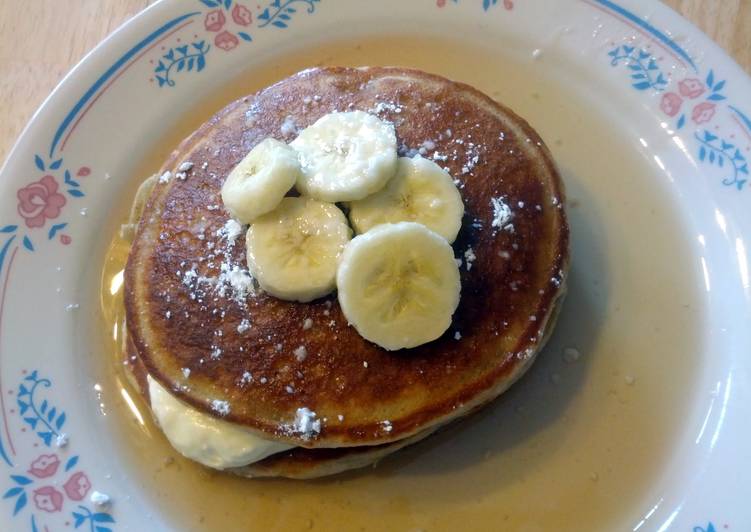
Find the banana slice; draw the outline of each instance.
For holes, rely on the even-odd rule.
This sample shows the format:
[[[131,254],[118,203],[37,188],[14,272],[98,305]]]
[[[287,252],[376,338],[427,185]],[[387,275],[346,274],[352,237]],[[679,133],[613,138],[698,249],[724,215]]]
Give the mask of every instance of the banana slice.
[[[381,189],[396,171],[397,157],[396,136],[394,126],[381,120],[375,116],[361,111],[331,113],[322,117],[311,126],[303,130],[290,145],[299,152],[302,166],[302,173],[296,185],[301,194],[329,202],[349,201],[361,199]]]
[[[282,200],[277,209],[258,218],[249,228],[246,236],[248,265],[251,272],[265,291],[281,299],[293,301],[307,302],[325,295],[334,289],[336,272],[341,253],[351,237],[351,230],[343,213],[335,205],[303,197],[287,197]]]
[[[259,216],[275,209],[289,190],[293,187],[300,174],[300,164],[296,152],[284,143],[271,138],[267,138],[254,147],[231,172],[222,187],[221,194],[225,206],[231,215],[243,223],[249,223]]]
[[[362,234],[378,224],[410,221],[420,223],[442,236],[450,243],[454,241],[461,227],[461,223],[464,212],[464,206],[461,196],[450,175],[434,162],[418,155],[413,158],[399,157],[396,174],[383,189],[364,199],[350,203],[350,219],[356,232]]]
[[[451,247],[443,237],[416,223],[402,222],[394,224],[383,224],[353,239],[344,250],[337,275],[338,300],[345,316],[363,337],[388,350],[414,347],[431,341],[442,335],[451,324],[452,315],[458,306],[461,288],[459,270]]]

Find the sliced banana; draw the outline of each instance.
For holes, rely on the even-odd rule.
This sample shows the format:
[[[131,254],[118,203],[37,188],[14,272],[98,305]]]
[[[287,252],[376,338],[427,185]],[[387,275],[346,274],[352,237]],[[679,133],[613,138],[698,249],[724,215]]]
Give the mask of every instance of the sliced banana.
[[[344,249],[337,275],[338,300],[345,316],[363,337],[388,350],[416,347],[439,337],[447,330],[459,302],[461,288],[459,270],[451,247],[443,237],[419,224],[411,222],[402,222],[394,224],[382,224],[363,234],[355,237]]]
[[[221,194],[225,206],[232,216],[243,223],[249,223],[259,216],[275,209],[287,193],[294,185],[300,174],[300,164],[296,152],[286,144],[271,138],[267,138],[254,147],[231,172],[222,187]]]
[[[393,125],[362,111],[326,114],[308,128],[304,129],[290,145],[299,152],[302,166],[302,173],[296,185],[301,194],[329,202],[349,201],[361,199],[381,189],[396,171],[397,157],[396,135]]]
[[[450,175],[434,162],[418,155],[413,158],[399,157],[396,174],[383,189],[364,199],[350,203],[350,219],[356,232],[363,233],[375,226],[384,223],[393,223],[403,221],[412,221],[422,224],[442,236],[450,243],[454,241],[460,229],[464,210],[464,206],[461,196]]]
[[[284,300],[307,302],[325,295],[334,289],[337,267],[342,252],[351,237],[351,230],[342,211],[332,204],[302,197],[287,197],[282,200],[277,209],[260,217],[250,226],[246,236],[248,267],[265,292]]]

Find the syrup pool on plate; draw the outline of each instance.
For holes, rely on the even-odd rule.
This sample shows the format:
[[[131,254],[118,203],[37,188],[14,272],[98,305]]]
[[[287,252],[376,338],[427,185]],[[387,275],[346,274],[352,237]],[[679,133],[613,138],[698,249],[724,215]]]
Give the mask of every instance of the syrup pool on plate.
[[[205,469],[175,453],[152,421],[143,399],[125,382],[120,353],[123,338],[122,273],[128,246],[115,235],[104,259],[101,280],[102,334],[96,339],[107,359],[97,366],[103,402],[109,410],[107,425],[118,443],[114,451],[127,465],[157,511],[180,530],[224,530],[247,528],[262,530],[456,530],[471,524],[472,530],[598,530],[631,527],[652,507],[658,495],[651,490],[682,433],[690,390],[696,376],[702,338],[698,336],[700,313],[697,272],[674,266],[690,264],[687,244],[657,168],[639,152],[633,139],[612,128],[607,116],[579,87],[533,58],[514,57],[499,50],[449,41],[398,35],[296,50],[244,75],[178,120],[152,152],[144,154],[139,172],[132,176],[131,193],[115,211],[124,222],[139,181],[155,172],[179,142],[224,105],[311,65],[402,65],[421,69],[471,84],[510,107],[537,129],[552,151],[566,181],[572,240],[572,263],[567,296],[554,335],[526,376],[485,410],[368,469],[313,481],[249,480]]]

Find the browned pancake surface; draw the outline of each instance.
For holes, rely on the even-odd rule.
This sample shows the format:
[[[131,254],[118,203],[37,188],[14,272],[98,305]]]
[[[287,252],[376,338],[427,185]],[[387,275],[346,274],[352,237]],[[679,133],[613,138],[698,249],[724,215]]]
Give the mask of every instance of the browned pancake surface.
[[[568,234],[560,179],[541,139],[522,119],[468,86],[416,71],[393,68],[348,69],[336,68],[305,71],[252,96],[232,103],[180,146],[162,170],[174,170],[183,160],[194,163],[185,180],[175,179],[157,185],[144,212],[126,270],[126,304],[129,333],[148,372],[181,399],[208,413],[225,400],[230,408],[224,419],[254,428],[271,437],[308,447],[370,445],[399,440],[456,416],[499,394],[526,366],[527,358],[537,351],[549,315],[562,290],[568,258]],[[440,339],[414,349],[389,353],[359,336],[343,316],[334,295],[308,304],[288,303],[262,293],[239,303],[208,288],[198,290],[184,279],[194,264],[197,276],[215,279],[225,258],[217,249],[229,249],[215,234],[229,219],[219,195],[224,178],[253,146],[268,136],[291,142],[290,121],[302,129],[330,111],[366,110],[394,123],[402,150],[421,148],[459,180],[466,213],[462,229],[453,247],[461,260],[462,297],[451,327]],[[281,427],[289,424],[300,407],[307,407],[325,420],[319,437],[307,440]],[[491,198],[500,198],[511,207],[513,229],[492,228],[493,213]],[[240,237],[228,253],[232,264],[246,266],[244,240]],[[293,350],[304,345],[308,357],[298,362]],[[252,325],[242,335],[236,331],[244,318]],[[310,329],[302,329],[307,317],[314,323]],[[468,268],[465,253],[476,257]]]

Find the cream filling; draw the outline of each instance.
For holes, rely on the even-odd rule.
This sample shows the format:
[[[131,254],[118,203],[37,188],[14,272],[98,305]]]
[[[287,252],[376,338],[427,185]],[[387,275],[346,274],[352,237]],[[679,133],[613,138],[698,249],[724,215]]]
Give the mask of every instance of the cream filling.
[[[261,438],[246,428],[212,417],[181,402],[150,376],[147,376],[152,410],[162,430],[173,447],[183,455],[204,465],[218,470],[249,465],[273,454],[287,450],[294,446]]]

